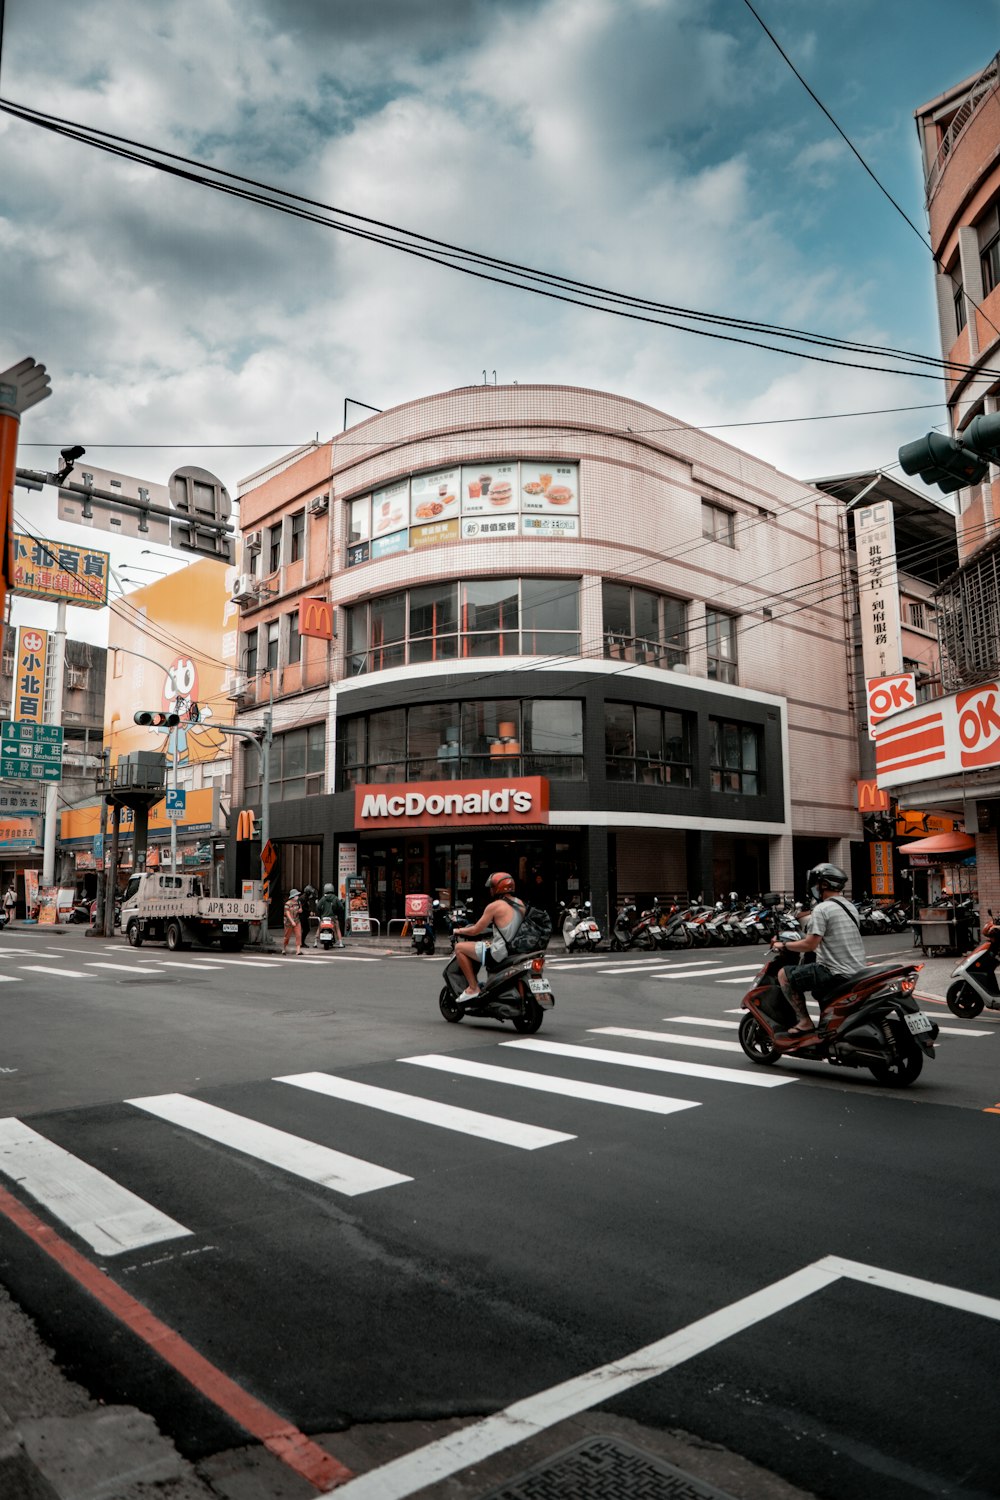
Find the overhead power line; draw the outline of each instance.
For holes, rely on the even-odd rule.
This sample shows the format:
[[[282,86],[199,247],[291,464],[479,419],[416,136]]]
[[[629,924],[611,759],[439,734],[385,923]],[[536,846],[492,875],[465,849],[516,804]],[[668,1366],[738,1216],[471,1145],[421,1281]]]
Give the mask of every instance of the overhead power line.
[[[718,314],[702,312],[626,294],[468,249],[300,195],[174,152],[0,99],[0,109],[21,121],[116,156],[242,200],[478,278],[593,311],[603,311],[625,319],[836,366],[937,380],[942,371],[970,373],[971,366],[933,356]],[[773,338],[800,345],[867,355],[871,358],[901,360],[911,368],[835,357],[767,341]],[[764,334],[764,338],[747,337],[748,332]]]

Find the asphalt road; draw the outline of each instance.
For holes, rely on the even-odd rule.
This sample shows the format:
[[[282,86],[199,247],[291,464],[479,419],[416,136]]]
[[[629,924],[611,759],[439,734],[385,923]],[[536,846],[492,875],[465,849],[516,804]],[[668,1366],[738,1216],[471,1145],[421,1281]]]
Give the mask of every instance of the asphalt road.
[[[991,1401],[1000,1376],[997,1156],[997,1024],[988,1016],[964,1023],[939,1008],[940,1054],[908,1092],[885,1091],[864,1075],[806,1063],[755,1070],[736,1044],[739,998],[757,960],[746,948],[699,955],[549,958],[557,1003],[536,1039],[487,1022],[447,1026],[437,1011],[439,961],[364,949],[291,959],[168,953],[20,929],[0,935],[0,1188],[31,1217],[0,1211],[0,1279],[37,1321],[68,1371],[102,1398],[141,1406],[193,1457],[246,1441],[231,1405],[164,1366],[162,1340],[182,1338],[224,1377],[307,1433],[329,1434],[364,1423],[462,1418],[471,1444],[494,1442],[491,1414],[592,1371],[588,1386],[534,1403],[532,1421],[576,1403],[725,1445],[819,1496],[849,1500],[1000,1495],[1000,1453]],[[160,1321],[158,1353],[141,1318],[113,1316],[85,1280],[89,1266]],[[440,1471],[428,1463],[346,1486],[344,1495],[413,1494]],[[869,941],[873,958],[899,950],[899,939]],[[72,1254],[53,1261],[51,1229]]]

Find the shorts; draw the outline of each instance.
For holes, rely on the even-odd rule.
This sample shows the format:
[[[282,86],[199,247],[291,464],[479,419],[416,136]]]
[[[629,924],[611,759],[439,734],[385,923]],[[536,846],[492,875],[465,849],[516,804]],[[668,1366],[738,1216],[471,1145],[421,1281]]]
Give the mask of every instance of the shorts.
[[[819,990],[824,991],[842,976],[837,976],[825,965],[818,963],[809,963],[786,968],[785,972],[789,987],[793,994],[802,995]]]

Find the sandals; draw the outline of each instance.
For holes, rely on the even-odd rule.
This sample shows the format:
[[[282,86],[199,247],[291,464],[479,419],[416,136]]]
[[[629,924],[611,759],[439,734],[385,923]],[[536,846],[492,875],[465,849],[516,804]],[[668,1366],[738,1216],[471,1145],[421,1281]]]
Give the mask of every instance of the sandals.
[[[481,991],[472,992],[467,988],[463,993],[456,997],[459,1002],[468,1002],[480,998]]]

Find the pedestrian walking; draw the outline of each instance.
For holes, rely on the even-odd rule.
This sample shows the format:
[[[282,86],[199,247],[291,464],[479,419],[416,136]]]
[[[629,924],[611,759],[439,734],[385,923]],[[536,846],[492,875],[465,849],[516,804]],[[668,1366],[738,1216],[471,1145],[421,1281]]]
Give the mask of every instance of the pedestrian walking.
[[[293,888],[289,893],[284,905],[283,914],[284,931],[283,935],[282,954],[286,953],[290,939],[294,937],[296,957],[301,954],[302,946],[301,914],[300,895],[298,889]]]
[[[311,884],[307,884],[302,891],[300,899],[300,919],[303,947],[308,947],[310,935],[314,919],[318,927],[318,918],[315,918],[315,912],[317,892]]]
[[[3,905],[8,922],[13,920],[16,908],[17,900],[16,890],[13,882],[11,882],[4,896]]]

